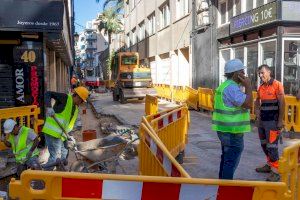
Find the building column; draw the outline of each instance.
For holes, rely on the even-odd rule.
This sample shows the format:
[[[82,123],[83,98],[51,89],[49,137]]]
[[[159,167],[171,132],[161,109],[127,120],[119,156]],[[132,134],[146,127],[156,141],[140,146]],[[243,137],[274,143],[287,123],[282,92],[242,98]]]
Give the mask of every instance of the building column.
[[[180,64],[179,66],[178,50],[174,50],[176,51],[171,51],[170,54],[170,61],[171,63],[170,67],[171,73],[171,77],[170,79],[171,83],[169,83],[173,86],[180,86],[179,79],[179,68]]]
[[[49,87],[51,91],[57,91],[57,83],[56,76],[57,78],[56,67],[57,67],[56,64],[56,58],[55,51],[50,51],[49,54],[49,61],[50,65],[49,68],[50,66],[49,72],[50,70],[49,79]]]

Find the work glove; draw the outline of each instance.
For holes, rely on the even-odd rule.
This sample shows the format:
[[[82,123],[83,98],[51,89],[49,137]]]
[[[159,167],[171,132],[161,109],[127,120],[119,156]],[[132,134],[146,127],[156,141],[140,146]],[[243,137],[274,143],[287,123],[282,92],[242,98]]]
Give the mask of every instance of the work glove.
[[[55,112],[53,108],[46,108],[46,117],[53,117],[55,114]]]

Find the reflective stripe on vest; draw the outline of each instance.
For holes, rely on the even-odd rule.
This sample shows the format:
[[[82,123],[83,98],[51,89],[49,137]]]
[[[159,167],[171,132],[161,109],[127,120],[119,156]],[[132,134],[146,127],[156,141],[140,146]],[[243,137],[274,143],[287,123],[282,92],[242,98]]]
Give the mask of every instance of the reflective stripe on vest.
[[[75,110],[72,119],[71,118],[72,109],[73,105],[73,99],[71,95],[68,95],[68,97],[66,105],[64,109],[61,113],[56,113],[55,116],[58,120],[64,129],[67,133],[70,132],[73,128],[78,115],[78,110],[77,106],[75,106]],[[44,125],[42,131],[44,133],[60,139],[63,141],[67,140],[66,139],[65,135],[64,137],[63,131],[57,123],[52,117],[47,117]]]
[[[9,141],[11,144],[14,155],[17,163],[23,163],[26,161],[27,155],[31,148],[33,144],[33,142],[30,142],[28,145],[26,144],[28,136],[30,130],[31,129],[24,126],[23,127],[22,125],[21,130],[19,133],[19,137],[16,145],[15,142],[15,135],[14,135],[11,133],[9,137]],[[38,156],[39,154],[38,148],[37,150],[36,148],[33,152],[31,157]]]
[[[240,107],[229,107],[224,104],[223,99],[223,93],[225,88],[232,84],[236,84],[237,85],[234,81],[230,80],[227,80],[218,87],[214,98],[214,107],[212,123],[212,130],[216,131],[234,133],[241,133],[250,132],[251,129],[250,124],[250,116],[249,111],[248,109],[244,109]]]

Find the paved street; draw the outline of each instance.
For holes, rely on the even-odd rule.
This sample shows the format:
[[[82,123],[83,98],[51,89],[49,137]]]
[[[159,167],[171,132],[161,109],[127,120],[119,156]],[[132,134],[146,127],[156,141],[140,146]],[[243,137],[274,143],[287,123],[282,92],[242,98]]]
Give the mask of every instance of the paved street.
[[[183,166],[192,177],[207,178],[218,178],[218,174],[221,150],[220,149],[220,143],[215,132],[211,131],[211,119],[209,114],[198,112],[191,110],[190,112],[191,120],[191,124],[189,132],[189,142],[186,149],[186,157]],[[111,95],[106,93],[107,94],[94,94],[93,97],[94,101],[92,103],[97,113],[107,115],[113,115],[123,123],[129,125],[138,126],[141,118],[144,114],[144,102],[138,101],[132,101],[126,104],[121,104],[118,102],[113,102]],[[242,156],[241,161],[235,174],[235,179],[252,180],[264,180],[267,176],[263,174],[258,174],[254,171],[255,167],[262,165],[266,161],[260,146],[256,128],[253,128],[252,133],[246,134],[244,138],[245,146]],[[161,100],[159,104],[161,110],[175,105]],[[291,141],[288,139],[284,139],[284,145],[287,145]]]

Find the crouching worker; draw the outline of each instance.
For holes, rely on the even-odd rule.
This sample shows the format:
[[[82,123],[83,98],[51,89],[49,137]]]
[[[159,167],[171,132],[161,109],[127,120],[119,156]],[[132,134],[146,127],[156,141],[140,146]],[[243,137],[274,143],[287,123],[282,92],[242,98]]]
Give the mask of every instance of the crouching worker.
[[[74,93],[73,95],[62,93],[53,92],[49,91],[45,93],[46,116],[46,120],[42,130],[45,136],[46,145],[48,149],[50,156],[46,165],[50,165],[58,160],[67,160],[68,153],[67,144],[67,136],[63,133],[69,133],[73,128],[75,124],[76,120],[78,116],[78,106],[84,102],[86,102],[89,95],[88,91],[85,87],[81,87],[81,86],[74,89]],[[51,103],[51,99],[56,100],[52,108]],[[53,170],[54,167],[47,168],[47,170]]]
[[[7,142],[6,137],[1,138],[1,140],[6,146],[11,148],[15,158],[17,164],[25,169],[29,168],[34,169],[41,169],[38,161],[39,151],[37,148],[39,141],[38,137],[32,129],[24,126],[20,126],[12,119],[8,119],[4,122],[3,129],[4,127],[4,132],[5,134],[9,134]],[[19,171],[18,176],[20,172]]]

